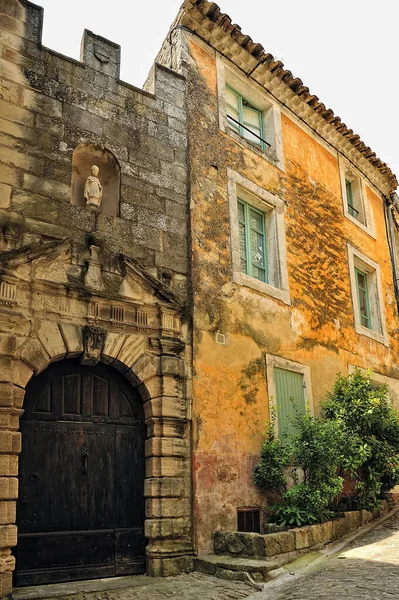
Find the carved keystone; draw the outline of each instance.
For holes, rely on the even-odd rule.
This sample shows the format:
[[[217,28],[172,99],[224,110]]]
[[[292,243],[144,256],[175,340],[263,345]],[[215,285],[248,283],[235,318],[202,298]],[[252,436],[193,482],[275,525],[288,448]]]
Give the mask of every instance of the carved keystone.
[[[100,328],[92,326],[85,326],[83,333],[83,341],[84,349],[81,358],[81,364],[91,366],[96,365],[100,360],[105,341],[105,331]]]

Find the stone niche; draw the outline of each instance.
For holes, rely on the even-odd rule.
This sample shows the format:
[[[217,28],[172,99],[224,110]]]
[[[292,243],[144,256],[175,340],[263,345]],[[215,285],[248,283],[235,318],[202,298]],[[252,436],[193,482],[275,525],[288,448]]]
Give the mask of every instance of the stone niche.
[[[99,168],[98,178],[102,187],[102,198],[100,207],[96,209],[108,215],[115,216],[119,216],[120,182],[120,168],[116,157],[107,149],[86,144],[81,144],[74,150],[72,160],[71,204],[79,206],[85,206],[86,202],[84,193],[86,180],[91,174],[91,169],[94,164]]]

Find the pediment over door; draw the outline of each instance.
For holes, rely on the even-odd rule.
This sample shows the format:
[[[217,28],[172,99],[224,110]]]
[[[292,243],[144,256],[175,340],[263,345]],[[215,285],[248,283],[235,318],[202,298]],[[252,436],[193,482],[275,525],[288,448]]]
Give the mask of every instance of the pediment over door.
[[[148,303],[162,303],[177,311],[182,309],[181,303],[173,292],[159,280],[155,278],[150,274],[134,259],[124,258],[123,261],[126,273],[120,289],[121,295]]]
[[[151,334],[177,336],[181,330],[180,319],[184,306],[170,288],[152,275],[136,260],[124,257],[114,257],[117,267],[113,272],[104,264],[100,253],[95,259],[89,258],[87,270],[91,268],[98,269],[106,284],[100,289],[94,289],[87,285],[82,264],[72,260],[72,249],[70,240],[60,240],[52,242],[47,242],[35,247],[25,248],[0,254],[0,304],[7,310],[20,310],[29,314],[33,312],[45,318],[49,315],[56,315],[58,321],[72,321],[83,324],[87,323],[107,327],[147,331]]]
[[[16,277],[16,279],[25,280],[32,278],[32,267],[34,270],[34,279],[45,280],[57,283],[68,283],[67,267],[71,264],[71,242],[68,240],[55,240],[57,241],[46,242],[36,245],[28,246],[13,250],[0,253],[0,272],[7,273]]]

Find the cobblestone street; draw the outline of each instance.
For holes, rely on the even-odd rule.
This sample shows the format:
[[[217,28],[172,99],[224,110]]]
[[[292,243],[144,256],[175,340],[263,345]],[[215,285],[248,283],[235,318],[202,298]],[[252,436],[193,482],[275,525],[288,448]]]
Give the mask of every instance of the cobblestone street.
[[[308,575],[297,578],[293,584],[287,583],[279,590],[271,584],[266,585],[264,592],[251,595],[248,600],[357,600],[381,600],[399,598],[399,512],[392,517],[346,547],[344,551],[324,560],[321,565]],[[291,573],[292,565],[287,568]]]

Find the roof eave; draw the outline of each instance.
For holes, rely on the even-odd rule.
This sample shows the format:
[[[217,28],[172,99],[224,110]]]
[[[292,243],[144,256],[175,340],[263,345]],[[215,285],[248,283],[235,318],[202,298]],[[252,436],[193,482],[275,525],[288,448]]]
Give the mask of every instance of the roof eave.
[[[265,52],[262,45],[254,42],[250,36],[243,34],[239,25],[233,24],[231,18],[219,8],[216,3],[205,0],[185,0],[174,25],[179,23],[201,37],[217,51],[221,52],[249,76],[269,92],[272,83],[278,81],[278,100],[301,119],[307,122],[306,114],[311,109],[316,118],[318,128],[323,127],[323,133],[329,130],[330,136],[340,140],[338,150],[349,159],[357,158],[356,163],[364,166],[366,162],[374,173],[373,182],[379,190],[388,195],[398,188],[398,179],[387,164],[377,157],[375,153],[333,111],[325,106],[304,84],[300,78],[296,77],[269,53]],[[321,135],[313,123],[312,128]],[[295,96],[296,101],[294,107],[292,100]]]

